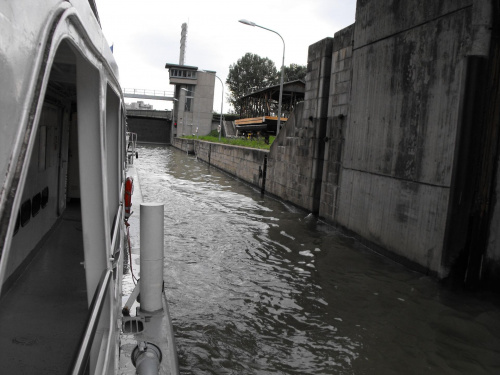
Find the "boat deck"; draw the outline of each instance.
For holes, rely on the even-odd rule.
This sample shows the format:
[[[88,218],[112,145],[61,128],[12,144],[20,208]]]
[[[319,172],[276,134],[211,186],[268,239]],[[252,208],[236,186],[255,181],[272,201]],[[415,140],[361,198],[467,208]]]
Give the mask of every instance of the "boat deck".
[[[83,265],[83,240],[80,207],[78,203],[69,206],[25,271],[0,301],[0,372],[7,374],[66,374],[70,366],[86,321],[88,309],[85,276]]]
[[[133,351],[139,342],[149,342],[157,346],[162,351],[162,358],[160,363],[159,374],[166,375],[179,375],[177,352],[172,323],[169,313],[168,304],[165,293],[162,293],[162,310],[154,312],[140,311],[140,303],[135,302],[130,308],[131,316],[124,319],[126,329],[122,329],[120,340],[120,347],[119,374],[126,375],[136,375],[136,369],[132,363],[131,359]],[[134,214],[130,216],[128,221],[130,225],[129,229],[131,249],[135,275],[140,277],[140,228],[141,204],[143,200],[138,173],[134,165],[128,165],[127,176],[132,177],[134,181],[134,192],[132,196],[132,210]],[[134,288],[130,275],[126,275],[123,282],[124,306]],[[132,329],[140,327],[144,329]]]

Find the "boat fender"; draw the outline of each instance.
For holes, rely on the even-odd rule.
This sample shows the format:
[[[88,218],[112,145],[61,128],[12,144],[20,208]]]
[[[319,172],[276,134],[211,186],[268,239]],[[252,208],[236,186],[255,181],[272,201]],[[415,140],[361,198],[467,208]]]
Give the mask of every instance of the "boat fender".
[[[157,375],[159,372],[160,365],[162,358],[162,354],[160,349],[155,345],[149,342],[141,341],[134,349],[132,353],[132,362],[136,369],[136,373],[139,375]]]
[[[134,187],[133,186],[133,178],[131,177],[127,177],[125,184],[125,194],[124,198],[125,206],[125,218],[127,219],[131,216],[131,212],[132,200],[131,202]]]

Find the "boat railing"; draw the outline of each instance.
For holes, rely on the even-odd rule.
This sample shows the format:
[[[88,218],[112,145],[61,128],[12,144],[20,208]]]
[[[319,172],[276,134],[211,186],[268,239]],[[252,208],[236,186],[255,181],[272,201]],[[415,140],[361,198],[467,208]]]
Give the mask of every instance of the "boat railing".
[[[112,238],[111,243],[111,256],[114,258],[113,263],[113,268],[115,268],[120,256],[121,252],[119,246],[117,250],[117,244],[119,244],[120,233],[121,233],[120,229],[120,225],[123,225],[122,218],[123,220],[123,201],[125,185],[126,184],[122,183],[120,191],[120,201],[117,213],[115,216]]]
[[[128,163],[133,164],[133,158],[137,156],[136,153],[137,153],[136,149],[137,143],[137,133],[129,132],[127,132],[127,159]]]
[[[112,279],[113,270],[111,269],[104,270],[92,301],[86,324],[86,328],[81,340],[78,353],[73,362],[71,373],[73,375],[80,375],[86,373],[86,370],[90,353],[99,322],[106,298],[109,286]]]
[[[111,245],[112,266],[104,270],[95,292],[90,306],[84,333],[80,341],[77,354],[73,362],[71,373],[73,375],[85,374],[88,365],[90,352],[99,323],[101,314],[107,298],[109,289],[112,284],[110,280],[117,280],[115,283],[120,281],[116,277],[117,272],[117,267],[120,263],[121,254],[120,239],[121,230],[119,225],[123,225],[123,204],[124,184],[123,182],[120,191],[120,201],[114,223]],[[115,285],[115,291],[119,288]]]

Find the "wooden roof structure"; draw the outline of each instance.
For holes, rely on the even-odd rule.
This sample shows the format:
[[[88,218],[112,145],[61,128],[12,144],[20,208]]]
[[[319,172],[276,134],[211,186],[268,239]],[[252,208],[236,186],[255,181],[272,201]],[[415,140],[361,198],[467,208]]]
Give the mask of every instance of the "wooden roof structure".
[[[279,99],[280,85],[276,85],[258,90],[240,98],[241,107],[240,114],[240,119],[233,121],[238,134],[260,133],[261,134],[276,134],[277,126],[277,118]],[[295,80],[283,84],[283,90],[281,118],[280,120],[282,124],[286,122],[290,113],[291,113],[297,103],[304,100],[305,90],[305,82],[301,80]]]
[[[258,90],[240,98],[241,107],[240,114],[240,118],[253,118],[265,116],[277,116],[278,109],[280,85],[275,85],[262,89]],[[282,109],[282,116],[287,118],[297,103],[304,100],[305,90],[305,82],[301,80],[295,80],[283,84]]]

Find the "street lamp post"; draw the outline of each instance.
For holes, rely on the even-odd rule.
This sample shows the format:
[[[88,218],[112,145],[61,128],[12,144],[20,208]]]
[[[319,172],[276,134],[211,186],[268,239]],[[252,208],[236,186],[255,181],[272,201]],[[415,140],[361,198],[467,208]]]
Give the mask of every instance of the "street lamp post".
[[[281,71],[280,86],[279,100],[278,107],[278,116],[277,125],[276,136],[278,136],[280,128],[281,122],[281,115],[282,99],[283,91],[284,69],[285,48],[285,44],[284,40],[281,35],[277,32],[268,28],[255,24],[254,22],[243,19],[242,18],[239,22],[249,26],[258,27],[267,30],[276,34],[280,37],[283,43],[283,51]]]
[[[221,140],[222,126],[223,107],[224,93],[224,85],[221,79],[216,75],[215,76],[220,82],[222,86],[221,106],[220,118],[219,133],[219,141]]]

